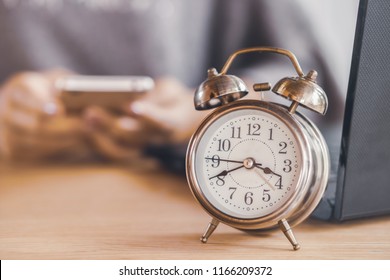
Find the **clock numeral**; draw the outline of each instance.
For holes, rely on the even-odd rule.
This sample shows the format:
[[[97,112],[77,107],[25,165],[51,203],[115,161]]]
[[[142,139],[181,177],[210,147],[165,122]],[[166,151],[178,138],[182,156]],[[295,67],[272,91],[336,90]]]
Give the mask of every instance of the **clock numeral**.
[[[262,200],[265,202],[269,202],[271,198],[270,194],[268,192],[271,190],[265,189],[263,191],[263,195]]]
[[[247,135],[258,136],[260,136],[260,128],[261,128],[260,124],[254,123],[256,124],[248,124],[248,131]]]
[[[292,169],[291,164],[292,164],[291,160],[287,159],[285,160],[284,161],[285,167],[283,169],[284,172],[289,173]]]
[[[227,139],[221,140],[223,139],[219,139],[218,142],[218,151],[229,151],[231,146],[231,144],[229,140]]]
[[[217,155],[213,155],[211,159],[212,163],[211,165],[214,169],[215,168],[219,167],[220,163],[220,157]]]
[[[276,183],[275,186],[280,190],[281,190],[283,186],[282,183],[282,177],[279,177],[279,178]]]
[[[269,130],[270,134],[269,132],[269,139],[267,140],[274,140],[273,137],[273,130],[271,127]]]
[[[279,149],[279,154],[287,154],[286,147],[287,149],[287,143],[285,142],[280,142],[279,145],[279,147],[281,147],[280,151]]]
[[[240,139],[241,137],[241,127],[231,127],[232,129],[232,134],[231,138],[236,138]]]
[[[253,193],[251,192],[247,192],[245,195],[244,200],[247,205],[251,205],[253,202]]]
[[[230,195],[230,199],[233,199],[233,196],[237,189],[237,187],[229,187],[229,191],[233,191],[232,192]]]
[[[216,183],[218,186],[223,186],[225,184],[224,177],[220,176],[217,176],[219,177],[215,177],[217,178]]]

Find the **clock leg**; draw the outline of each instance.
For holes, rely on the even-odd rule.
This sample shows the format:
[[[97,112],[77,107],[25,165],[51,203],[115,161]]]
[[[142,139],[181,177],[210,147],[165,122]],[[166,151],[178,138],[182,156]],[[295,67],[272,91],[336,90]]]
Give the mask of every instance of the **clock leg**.
[[[286,219],[283,219],[279,221],[278,224],[280,228],[286,237],[290,242],[292,245],[294,250],[298,250],[300,249],[300,245],[299,244],[296,240],[291,228]]]
[[[207,243],[207,241],[208,239],[217,227],[219,223],[219,221],[213,218],[209,224],[208,225],[205,232],[200,239],[202,243]]]

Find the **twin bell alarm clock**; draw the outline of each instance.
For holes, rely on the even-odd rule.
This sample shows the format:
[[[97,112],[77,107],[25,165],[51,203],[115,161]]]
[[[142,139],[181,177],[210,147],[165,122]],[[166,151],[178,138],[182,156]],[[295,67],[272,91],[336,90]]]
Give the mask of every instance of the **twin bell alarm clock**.
[[[246,231],[260,231],[280,228],[296,251],[300,247],[291,229],[306,219],[319,203],[327,184],[329,173],[329,154],[325,140],[316,126],[303,115],[296,111],[297,107],[301,106],[323,115],[326,113],[328,102],[326,94],[316,82],[317,71],[311,70],[305,75],[293,53],[287,50],[269,47],[255,47],[236,51],[228,59],[220,73],[213,69],[208,70],[208,78],[196,90],[194,100],[195,110],[213,110],[203,121],[194,134],[189,144],[186,157],[186,173],[189,186],[195,198],[212,218],[201,238],[205,244],[220,222],[235,228]],[[240,78],[226,73],[237,55],[252,52],[266,52],[288,56],[299,76],[283,78],[272,87],[272,92],[292,101],[290,106],[257,100],[238,100],[248,94],[248,88]],[[268,83],[258,83],[253,86],[255,91],[270,91],[272,86]]]

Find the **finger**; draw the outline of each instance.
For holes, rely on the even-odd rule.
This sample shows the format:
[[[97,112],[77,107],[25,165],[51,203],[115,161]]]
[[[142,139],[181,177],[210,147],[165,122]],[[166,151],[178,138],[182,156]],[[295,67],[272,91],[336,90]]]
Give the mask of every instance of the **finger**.
[[[156,80],[154,88],[150,91],[142,98],[135,101],[139,101],[151,104],[154,104],[163,107],[167,107],[172,105],[176,103],[181,96],[185,95],[189,90],[185,87],[177,80],[169,77],[159,78],[161,79]],[[125,111],[131,114],[132,112],[125,108]]]
[[[176,79],[171,77],[162,77],[157,80],[155,84],[156,84],[155,88],[149,93],[149,98],[153,99],[154,103],[158,104],[162,106],[169,105],[175,102],[179,96],[184,94],[189,90],[183,84]]]
[[[200,121],[203,114],[191,113],[188,112],[188,106],[182,106],[175,104],[168,108],[153,104],[147,104],[143,102],[137,102],[130,105],[134,115],[137,116],[137,120],[144,122],[146,126],[148,126],[155,131],[159,133],[162,137],[155,142],[155,144],[168,143],[166,142],[179,144],[187,142],[196,128],[196,126]]]
[[[128,117],[123,117],[117,118],[101,108],[97,107],[91,107],[86,110],[84,117],[90,129],[90,138],[93,144],[102,155],[110,159],[122,161],[127,161],[141,157],[142,149],[145,145],[146,141],[142,138],[146,135],[141,133],[137,123],[132,119]]]
[[[7,95],[9,96],[9,106],[16,109],[22,110],[28,112],[32,114],[52,116],[52,115],[59,114],[63,111],[62,106],[55,101],[42,101],[34,97],[34,93],[29,93],[25,92],[25,89],[20,88],[18,89],[14,89],[10,91]],[[26,95],[28,94],[31,96]]]
[[[107,158],[114,160],[121,161],[128,161],[136,159],[141,157],[141,152],[136,149],[129,149],[128,147],[124,147],[120,145],[113,139],[106,134],[100,131],[94,131],[90,138],[93,144],[101,154]]]
[[[49,79],[42,74],[36,73],[25,73],[14,76],[6,85],[3,90],[5,95],[8,96],[9,101],[9,105],[34,114],[47,115],[52,115],[61,114],[64,112],[64,108],[54,92],[53,85]]]
[[[62,90],[60,86],[59,88],[59,83],[61,79],[66,77],[68,76],[75,75],[75,73],[67,69],[59,68],[55,68],[57,69],[51,69],[47,71],[42,72],[48,80],[50,84],[51,89],[55,96],[55,97],[60,98],[61,92]]]
[[[16,110],[6,110],[8,111],[2,113],[2,119],[1,121],[3,125],[4,129],[12,129],[19,132],[27,132],[34,133],[38,129],[39,125],[38,119],[34,116],[23,111],[14,109]]]
[[[144,124],[152,129],[163,131],[167,132],[171,130],[170,122],[171,124],[170,116],[168,116],[169,111],[164,107],[150,103],[145,102],[141,101],[137,101],[129,105],[129,109],[136,118],[143,121]],[[176,118],[180,118],[180,116],[176,116]]]
[[[84,133],[84,128],[81,119],[77,117],[66,117],[62,116],[54,117],[44,120],[20,110],[10,110],[2,114],[2,122],[5,130],[9,130],[16,134],[29,135],[27,134],[38,135],[44,138],[48,137],[57,138],[61,142],[61,137],[65,137],[68,135],[72,135],[79,136]]]
[[[140,121],[130,117],[126,116],[117,117],[112,115],[106,111],[100,108],[96,107],[90,107],[85,113],[85,120],[92,131],[98,130],[104,132],[120,144],[131,146],[139,147],[139,148],[143,147],[148,143],[149,139],[155,137],[155,133],[147,129]]]
[[[115,119],[112,115],[105,110],[99,107],[95,106],[91,106],[87,108],[86,109],[83,115],[83,118],[88,126],[92,129],[97,129],[107,131],[113,126]]]
[[[74,116],[70,117],[64,116],[59,116],[47,120],[42,122],[39,128],[38,133],[44,136],[54,138],[60,139],[62,137],[73,136],[77,137],[81,137],[85,132],[84,125],[81,118]]]
[[[34,93],[35,97],[42,101],[47,101],[45,102],[53,101],[57,101],[57,94],[56,83],[57,79],[67,76],[71,74],[69,71],[60,69],[51,70],[42,72],[30,72],[24,73],[20,75],[20,84],[21,86],[30,90]]]

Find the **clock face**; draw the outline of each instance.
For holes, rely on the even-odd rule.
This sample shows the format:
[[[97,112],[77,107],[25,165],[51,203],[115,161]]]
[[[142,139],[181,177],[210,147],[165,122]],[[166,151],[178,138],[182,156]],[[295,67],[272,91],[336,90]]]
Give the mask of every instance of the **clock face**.
[[[203,195],[215,208],[224,213],[235,218],[246,219],[253,219],[265,216],[281,208],[291,197],[296,189],[298,184],[302,166],[302,154],[299,143],[292,129],[277,115],[267,110],[243,108],[234,110],[224,114],[212,122],[207,128],[200,139],[194,155],[195,177]]]

